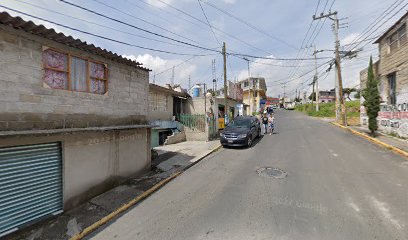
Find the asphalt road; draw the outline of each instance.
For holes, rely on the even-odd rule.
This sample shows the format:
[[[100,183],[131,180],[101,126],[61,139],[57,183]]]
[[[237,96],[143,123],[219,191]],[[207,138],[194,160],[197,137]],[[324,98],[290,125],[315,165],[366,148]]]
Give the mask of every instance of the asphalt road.
[[[319,120],[311,119],[297,112],[277,111],[276,126],[277,134],[265,136],[250,149],[223,149],[191,168],[140,204],[94,235],[93,239],[264,239],[337,239],[341,240],[362,239],[408,239],[408,162],[400,156],[379,147],[346,131]],[[287,172],[287,177],[280,179],[270,178],[258,175],[256,170],[262,167],[275,167]]]

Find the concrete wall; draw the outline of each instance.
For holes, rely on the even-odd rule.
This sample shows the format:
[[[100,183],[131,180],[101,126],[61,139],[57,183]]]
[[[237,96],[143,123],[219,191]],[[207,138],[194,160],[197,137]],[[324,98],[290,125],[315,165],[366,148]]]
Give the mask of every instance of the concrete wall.
[[[5,26],[1,24],[0,29],[0,103],[0,130],[37,129],[97,126],[135,124],[146,122],[148,110],[149,75],[148,71],[112,61],[56,42]],[[44,88],[43,83],[42,50],[43,46],[52,47],[72,54],[106,63],[108,67],[108,93],[105,95]]]
[[[206,132],[201,132],[193,130],[187,127],[185,127],[185,132],[186,140],[189,141],[207,141],[208,139],[208,133]]]
[[[170,93],[162,92],[154,90],[150,90],[149,93],[149,108],[148,119],[149,121],[158,120],[165,120],[169,121],[173,119],[173,97]],[[162,98],[166,98],[167,100],[167,104],[165,105],[159,101],[157,101],[157,97]],[[152,106],[161,104],[162,108],[157,108],[157,109]]]
[[[168,145],[178,143],[185,141],[186,141],[186,134],[184,129],[182,132],[177,132],[172,134],[174,135],[168,136],[168,137],[165,142],[164,145]]]
[[[185,100],[185,109],[184,109],[186,114],[205,114],[205,112],[210,112],[210,108],[212,107],[214,112],[214,106],[211,106],[210,100],[207,99],[206,103],[204,97],[194,97],[196,98],[192,98]]]
[[[127,177],[145,172],[150,170],[150,129],[136,129],[129,130],[98,132],[87,132],[67,134],[59,134],[48,136],[2,137],[0,140],[0,147],[41,143],[54,142],[62,142],[63,172],[63,181],[64,209],[69,209],[111,188],[122,181]]]

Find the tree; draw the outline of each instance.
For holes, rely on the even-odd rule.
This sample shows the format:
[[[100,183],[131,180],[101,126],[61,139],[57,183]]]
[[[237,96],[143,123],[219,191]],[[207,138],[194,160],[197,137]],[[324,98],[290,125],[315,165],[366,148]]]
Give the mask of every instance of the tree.
[[[372,136],[374,136],[375,132],[378,128],[377,117],[380,110],[380,98],[378,88],[378,81],[374,75],[373,68],[372,57],[370,57],[370,60],[368,70],[368,75],[367,79],[366,88],[362,91],[362,95],[364,99],[365,100],[363,104],[366,109],[367,115],[369,119],[368,120],[368,126]]]
[[[356,89],[354,88],[343,88],[343,95],[347,97],[346,98],[350,101],[351,101],[350,94],[351,96],[351,93],[356,91]]]
[[[316,101],[316,93],[312,93],[311,95],[310,93],[309,100]]]

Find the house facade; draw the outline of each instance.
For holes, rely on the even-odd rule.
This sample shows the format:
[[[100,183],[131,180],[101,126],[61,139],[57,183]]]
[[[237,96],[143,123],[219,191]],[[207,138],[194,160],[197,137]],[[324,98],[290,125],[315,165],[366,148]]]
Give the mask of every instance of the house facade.
[[[243,101],[244,105],[248,105],[247,106],[246,112],[250,114],[251,114],[256,111],[258,111],[263,107],[262,105],[266,103],[266,96],[267,88],[265,78],[259,77],[255,78],[251,77],[238,82],[243,90]]]
[[[71,208],[111,188],[130,176],[143,173],[150,170],[150,126],[147,121],[148,117],[149,70],[137,63],[106,50],[35,24],[2,12],[0,17],[0,187],[2,206],[0,210],[0,237],[38,219],[54,215]]]
[[[379,49],[379,60],[375,63],[373,67],[375,75],[379,81],[379,90],[381,101],[381,109],[378,117],[379,129],[384,132],[397,135],[406,138],[408,137],[408,63],[406,60],[408,57],[407,30],[408,18],[408,12],[397,21],[397,22],[375,41]],[[360,73],[361,90],[366,87],[367,75],[367,68]],[[365,108],[361,104],[361,124],[367,126],[367,118]],[[364,100],[362,97],[361,101],[363,104]]]
[[[319,91],[319,103],[326,103],[335,102],[335,90],[333,89],[329,91]]]
[[[180,115],[184,113],[186,104],[190,96],[181,89],[178,91],[174,90],[171,86],[161,86],[154,84],[149,84],[149,112],[148,117],[150,124],[154,126],[151,137],[151,144],[152,148],[160,145],[177,143],[186,140],[186,138],[183,125],[176,121]]]

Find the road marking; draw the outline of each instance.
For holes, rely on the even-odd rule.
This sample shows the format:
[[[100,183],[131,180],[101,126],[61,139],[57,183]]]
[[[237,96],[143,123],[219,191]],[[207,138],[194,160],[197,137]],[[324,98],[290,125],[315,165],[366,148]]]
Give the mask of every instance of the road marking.
[[[372,195],[371,200],[371,201],[375,208],[379,211],[382,216],[395,226],[399,230],[403,228],[398,220],[394,218],[393,217],[391,214],[387,204],[378,200],[374,197]]]

